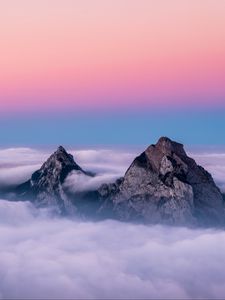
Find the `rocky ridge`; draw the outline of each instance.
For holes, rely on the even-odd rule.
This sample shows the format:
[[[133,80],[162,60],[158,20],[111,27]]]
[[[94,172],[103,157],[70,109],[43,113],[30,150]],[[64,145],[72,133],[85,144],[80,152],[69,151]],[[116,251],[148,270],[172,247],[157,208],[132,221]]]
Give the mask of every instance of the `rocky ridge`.
[[[193,159],[187,156],[182,144],[173,141],[166,137],[161,137],[155,145],[151,145],[135,159],[126,172],[123,178],[118,179],[115,183],[109,184],[104,184],[97,190],[74,194],[68,193],[63,187],[63,182],[70,172],[74,171],[87,176],[94,176],[83,170],[74,160],[72,155],[68,154],[64,148],[60,146],[56,152],[46,161],[40,169],[33,174],[30,180],[17,187],[16,192],[17,197],[25,199],[32,199],[37,206],[48,206],[53,205],[57,207],[62,214],[79,214],[102,218],[110,217],[126,221],[138,221],[150,223],[162,223],[174,225],[219,225],[224,223],[224,200],[220,191],[214,182],[212,176],[203,168],[197,165]]]
[[[65,149],[61,145],[49,158],[42,166],[41,168],[32,174],[31,179],[24,183],[18,186],[15,190],[17,197],[24,199],[29,199],[33,201],[37,206],[53,206],[57,207],[62,214],[66,213],[73,214],[76,210],[75,206],[71,202],[69,198],[63,188],[63,183],[66,178],[70,172],[75,171],[79,173],[84,174],[87,176],[92,176],[92,174],[84,171],[74,160],[73,156],[67,153]]]
[[[123,178],[118,183],[102,186],[99,190],[100,195],[105,199],[106,203],[109,202],[118,217],[123,220],[133,220],[138,219],[152,223],[161,223],[185,225],[186,224],[220,224],[224,222],[224,207],[222,194],[215,184],[210,174],[200,166],[191,158],[187,156],[182,144],[172,141],[166,137],[161,137],[156,145],[151,145],[140,155],[136,157]]]

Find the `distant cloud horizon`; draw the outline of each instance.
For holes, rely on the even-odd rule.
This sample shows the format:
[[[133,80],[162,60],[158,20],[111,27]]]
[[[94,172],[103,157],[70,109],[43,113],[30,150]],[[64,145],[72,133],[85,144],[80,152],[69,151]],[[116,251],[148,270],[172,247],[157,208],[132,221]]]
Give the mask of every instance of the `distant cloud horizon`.
[[[102,183],[111,183],[123,176],[135,157],[146,149],[139,147],[135,149],[127,147],[126,149],[122,148],[86,148],[86,149],[69,147],[67,151],[73,155],[75,160],[84,170],[93,172],[97,176],[93,178],[86,178],[86,176],[73,172],[68,176],[64,183],[65,188],[69,188],[72,192],[98,188]],[[29,179],[33,172],[39,169],[41,166],[56,149],[48,150],[29,148],[8,148],[0,149],[0,189],[12,185],[16,185],[24,182]],[[187,154],[191,157],[195,159],[197,163],[204,167],[207,171],[211,173],[216,183],[223,192],[225,192],[225,148],[213,148],[213,149],[205,147],[198,149],[185,147]],[[78,190],[73,187],[78,186]]]

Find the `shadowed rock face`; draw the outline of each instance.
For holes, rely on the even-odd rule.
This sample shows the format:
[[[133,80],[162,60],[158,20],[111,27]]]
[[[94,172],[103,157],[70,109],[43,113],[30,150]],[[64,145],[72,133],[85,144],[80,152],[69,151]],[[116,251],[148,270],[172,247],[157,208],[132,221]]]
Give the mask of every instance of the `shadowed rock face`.
[[[39,170],[33,173],[30,180],[24,183],[17,187],[16,192],[19,196],[25,199],[34,199],[34,202],[39,206],[54,206],[58,207],[61,213],[72,213],[76,210],[74,206],[68,198],[62,187],[64,181],[68,174],[72,171],[76,171],[84,174],[89,176],[74,160],[72,155],[67,153],[65,149],[61,145],[54,154],[52,154],[49,158],[42,166]]]
[[[150,223],[185,224],[219,224],[223,222],[224,215],[223,198],[219,190],[216,186],[210,174],[201,167],[196,164],[194,160],[187,156],[184,150],[183,145],[175,142],[165,137],[159,139],[156,145],[151,145],[139,156],[135,159],[127,171],[120,183],[101,187],[99,190],[100,195],[107,200],[105,202],[110,202],[116,215],[121,219],[125,220],[140,219]]]
[[[116,218],[124,221],[133,220],[150,223],[163,223],[175,225],[217,225],[224,224],[224,199],[209,173],[201,167],[197,165],[193,159],[187,156],[182,144],[172,141],[169,138],[163,137],[159,139],[156,145],[149,146],[143,153],[136,157],[124,176],[111,184],[104,184],[96,191],[92,191],[72,194],[68,191],[64,190],[63,183],[68,174],[73,171],[90,176],[94,175],[84,171],[74,160],[73,156],[67,153],[64,148],[60,146],[56,152],[52,154],[39,170],[34,173],[30,180],[17,187],[16,194],[20,199],[32,200],[38,206],[55,206],[62,214],[75,214],[97,218]]]

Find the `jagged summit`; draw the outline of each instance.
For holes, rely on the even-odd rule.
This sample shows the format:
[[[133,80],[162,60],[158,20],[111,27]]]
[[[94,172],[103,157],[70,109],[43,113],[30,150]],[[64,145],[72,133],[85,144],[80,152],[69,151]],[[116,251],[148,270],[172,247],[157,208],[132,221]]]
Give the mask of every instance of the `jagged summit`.
[[[59,146],[55,152],[57,154],[63,153],[68,155],[67,151],[66,150],[63,146]]]
[[[113,203],[114,210],[121,219],[131,219],[140,218],[148,222],[157,223],[165,222],[171,224],[204,223],[218,223],[223,221],[224,215],[223,199],[220,192],[209,173],[201,167],[197,165],[193,159],[187,156],[182,144],[173,141],[166,137],[161,137],[155,145],[150,145],[145,151],[135,158],[131,165],[126,172],[119,184],[115,184],[99,191],[103,194],[106,193],[106,197]]]
[[[154,144],[149,146],[142,154],[137,160],[138,161],[139,159],[143,160],[143,156],[149,163],[155,171],[159,169],[160,167],[161,161],[164,156],[169,157],[178,156],[183,157],[187,157],[187,155],[182,144],[176,142],[166,137],[161,137],[155,145]]]
[[[183,144],[177,142],[172,140],[169,138],[165,136],[163,136],[159,138],[156,144],[157,147],[160,147],[168,145],[171,146],[176,146],[176,145],[184,147],[183,146]]]
[[[64,147],[60,145],[61,146],[58,146],[57,150],[52,154],[56,156],[61,156],[62,155],[66,157],[72,157],[73,159],[73,156],[67,152],[65,148]]]
[[[58,148],[56,152],[66,152],[65,148],[64,147],[60,145],[59,147],[58,145]]]
[[[87,176],[91,176],[81,168],[74,160],[73,156],[66,151],[63,146],[59,146],[57,150],[50,156],[40,169],[33,173],[30,180],[18,186],[16,192],[22,197],[26,199],[32,198],[39,205],[57,205],[63,213],[67,207],[72,207],[67,198],[64,192],[62,185],[65,179],[71,171],[76,171]]]
[[[187,155],[182,144],[171,140],[167,137],[161,137],[156,144],[150,145],[145,151],[135,158],[123,177],[111,184],[103,184],[100,188],[95,191],[91,190],[84,193],[70,193],[65,187],[64,181],[70,172],[76,172],[75,177],[81,175],[82,181],[77,180],[73,183],[76,185],[82,184],[83,179],[91,180],[87,176],[92,176],[94,175],[85,171],[74,161],[74,157],[70,154],[61,146],[52,154],[39,170],[33,173],[30,180],[19,186],[16,191],[16,195],[28,200],[31,199],[39,206],[49,206],[53,205],[59,208],[60,212],[72,214],[75,212],[80,213],[86,216],[91,213],[94,216],[107,216],[111,218],[116,218],[124,221],[129,220],[139,220],[150,223],[163,223],[176,225],[199,224],[215,225],[224,224],[224,201],[220,191],[214,182],[212,176]]]
[[[156,151],[160,151],[164,154],[167,155],[171,155],[172,153],[176,153],[180,155],[186,155],[183,144],[173,141],[167,137],[161,137],[156,144],[155,147],[158,150]]]
[[[74,160],[72,155],[67,152],[64,147],[60,145],[61,146],[58,146],[57,150],[54,152],[53,153],[50,157],[52,156],[60,158],[58,157],[63,156],[65,158],[71,158],[69,159]]]
[[[48,176],[52,176],[59,177],[61,183],[62,183],[70,171],[75,170],[80,171],[86,173],[82,169],[74,160],[73,156],[67,152],[63,146],[59,146],[57,150],[53,153],[43,165],[39,171],[36,172],[44,174],[47,173],[44,171],[48,170],[47,171]]]
[[[43,181],[44,182],[47,180],[52,183],[54,182],[54,186],[58,183],[62,184],[65,179],[70,172],[74,170],[80,171],[84,173],[86,172],[82,170],[82,169],[74,160],[73,156],[66,151],[62,146],[59,146],[57,150],[51,155],[38,171],[34,172],[31,177],[31,181],[33,185],[39,184],[43,185]]]

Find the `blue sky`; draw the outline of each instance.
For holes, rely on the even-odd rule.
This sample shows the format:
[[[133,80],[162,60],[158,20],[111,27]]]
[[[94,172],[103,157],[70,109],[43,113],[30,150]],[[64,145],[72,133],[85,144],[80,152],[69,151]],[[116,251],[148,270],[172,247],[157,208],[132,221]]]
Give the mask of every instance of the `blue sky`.
[[[225,126],[225,110],[199,111],[201,110],[159,111],[131,111],[111,112],[107,111],[99,113],[88,111],[81,113],[74,112],[58,114],[54,113],[50,115],[49,114],[33,113],[29,116],[28,114],[22,114],[2,116],[0,121],[1,146],[56,146],[60,144],[71,146],[76,145],[106,146],[117,145],[147,145],[154,142],[161,136],[167,136],[188,145],[225,145],[225,136],[224,132]]]

